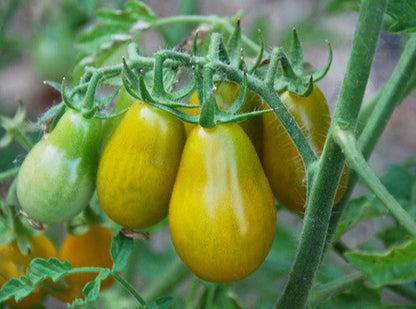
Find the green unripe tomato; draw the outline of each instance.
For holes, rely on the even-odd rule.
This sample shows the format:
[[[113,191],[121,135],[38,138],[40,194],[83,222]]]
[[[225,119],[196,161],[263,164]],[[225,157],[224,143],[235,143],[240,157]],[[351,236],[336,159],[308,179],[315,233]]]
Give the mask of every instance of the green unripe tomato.
[[[17,184],[17,195],[22,209],[33,219],[42,223],[59,223],[71,219],[87,206],[95,188],[95,180],[98,161],[97,151],[101,136],[101,121],[97,119],[86,119],[79,113],[69,109],[61,118],[53,131],[47,135],[31,150],[20,168]]]

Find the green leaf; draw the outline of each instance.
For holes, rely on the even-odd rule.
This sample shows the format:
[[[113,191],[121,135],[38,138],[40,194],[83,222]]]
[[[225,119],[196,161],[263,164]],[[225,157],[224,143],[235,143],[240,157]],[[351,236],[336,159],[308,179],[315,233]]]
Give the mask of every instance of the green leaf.
[[[53,257],[48,260],[45,260],[40,258],[36,258],[31,261],[30,266],[30,272],[35,274],[43,278],[43,279],[50,278],[54,281],[58,280],[65,274],[72,269],[71,265],[69,261],[62,262],[58,259]]]
[[[369,252],[348,252],[345,255],[351,265],[363,272],[367,278],[374,286],[378,287],[389,284],[397,284],[406,283],[416,278],[416,240],[412,240],[401,246],[396,246],[385,252],[367,253]]]
[[[334,237],[334,241],[339,240],[343,234],[357,226],[360,223],[369,219],[379,217],[383,215],[390,213],[378,200],[373,194],[368,194],[352,200],[350,201],[345,209],[344,214],[340,223],[337,229]]]
[[[105,280],[109,276],[110,272],[108,269],[104,269],[99,273],[94,281],[88,282],[85,286],[83,290],[83,294],[86,296],[86,300],[89,301],[93,302],[97,300],[100,292],[101,281]]]
[[[113,239],[110,251],[112,260],[114,261],[113,270],[117,272],[121,271],[126,265],[130,256],[133,251],[133,240],[124,236],[119,232]]]
[[[389,21],[387,26],[391,32],[395,33],[412,32],[416,31],[416,1],[412,0],[389,0],[387,5],[387,9],[386,13],[391,17],[391,21]]]
[[[397,309],[414,308],[414,306],[409,306],[399,305],[401,306],[383,304],[381,298],[381,291],[377,289],[373,289],[364,285],[365,284],[359,284],[353,289],[346,291],[339,295],[317,306],[316,309],[334,309],[332,308],[341,309],[359,308],[362,309]]]
[[[0,291],[0,303],[1,303],[15,296],[15,300],[18,301],[29,295],[33,292],[36,287],[28,284],[26,284],[20,280],[16,278],[11,278],[13,279],[8,280],[3,286]]]
[[[155,20],[156,16],[151,9],[142,2],[134,1],[129,1],[126,5],[124,10],[120,10],[116,11],[112,10],[101,10],[97,12],[97,24],[94,25],[80,34],[77,42],[78,46],[82,51],[83,56],[77,60],[77,63],[84,60],[94,55],[93,59],[99,59],[100,54],[105,51],[117,46],[121,42],[125,42],[129,41],[137,35],[143,30],[149,28],[151,22]]]
[[[71,303],[73,304],[68,305],[68,308],[79,309],[81,308],[86,309],[97,309],[97,306],[89,301],[85,299],[76,299]]]

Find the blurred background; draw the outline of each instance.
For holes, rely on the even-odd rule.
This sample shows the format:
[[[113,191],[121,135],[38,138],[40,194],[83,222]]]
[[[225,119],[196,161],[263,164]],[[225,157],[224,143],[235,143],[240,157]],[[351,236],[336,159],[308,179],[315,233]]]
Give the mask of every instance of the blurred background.
[[[42,82],[45,80],[61,81],[64,76],[69,76],[78,54],[76,40],[80,32],[93,24],[96,10],[103,8],[123,8],[126,0],[0,0],[0,114],[13,116],[20,100],[27,107],[29,120],[35,121],[44,110],[60,101],[60,95]],[[147,0],[146,2],[158,16],[173,16],[179,12],[206,15],[232,16],[242,10],[245,14],[241,21],[242,31],[254,40],[258,40],[257,29],[261,29],[268,50],[277,45],[286,46],[292,30],[296,28],[304,49],[304,59],[317,68],[325,67],[328,57],[327,39],[333,47],[333,62],[328,74],[319,84],[333,111],[336,103],[346,66],[358,15],[348,1],[334,0],[208,0]],[[369,162],[378,174],[384,174],[389,163],[414,159],[416,154],[416,140],[413,135],[416,130],[416,94],[412,93],[397,109]],[[289,234],[284,228],[280,231],[286,251],[275,251],[259,272],[236,286],[248,307],[263,304],[266,309],[275,299],[275,284],[270,284],[272,277],[278,273],[286,275],[294,255],[296,242],[301,225],[301,219],[285,212],[278,219],[296,230],[296,234]],[[139,289],[160,270],[161,265],[169,264],[175,254],[172,250],[167,229],[152,230],[152,241],[147,245],[139,245],[140,259],[136,263],[136,268],[140,268],[140,278],[135,278],[135,284]],[[365,97],[367,101],[387,81],[400,55],[402,44],[400,37],[383,31]],[[0,150],[0,171],[13,167],[16,161],[22,161],[27,152],[17,144],[13,143]],[[141,41],[146,52],[150,53],[164,47],[172,47],[180,43],[181,38],[172,39],[167,46],[161,34],[155,31],[149,31],[142,36]],[[117,297],[117,292],[111,291],[104,295],[107,302],[115,301],[117,308],[132,308],[130,303]],[[350,235],[353,240],[374,232],[371,225],[365,225]],[[256,286],[258,282],[265,282],[262,296],[269,295],[263,302],[249,286]],[[321,276],[331,278],[343,272],[342,268],[323,269]],[[51,300],[50,308],[57,308],[61,305]],[[185,35],[191,35],[192,26],[184,29]],[[5,133],[0,127],[0,137]],[[185,3],[188,11],[182,11]],[[170,29],[164,29],[167,34]],[[187,286],[178,288],[184,290]]]

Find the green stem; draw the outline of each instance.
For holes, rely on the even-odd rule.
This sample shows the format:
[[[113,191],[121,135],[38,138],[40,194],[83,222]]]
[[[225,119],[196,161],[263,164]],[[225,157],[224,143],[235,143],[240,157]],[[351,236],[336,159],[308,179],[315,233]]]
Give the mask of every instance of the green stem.
[[[32,148],[34,144],[32,142],[21,129],[17,128],[15,130],[15,138],[18,143],[26,150],[28,151]]]
[[[313,181],[306,211],[301,238],[293,267],[286,287],[277,304],[277,308],[305,308],[315,275],[320,265],[328,228],[333,202],[343,168],[345,159],[339,147],[331,136],[335,125],[341,124],[354,129],[361,104],[381,30],[384,13],[387,0],[376,1],[372,0],[363,1],[350,58],[333,120],[314,181]]]
[[[150,302],[154,300],[158,296],[162,295],[169,289],[175,285],[185,277],[189,272],[188,270],[178,258],[176,258],[167,269],[163,271],[163,275],[155,279],[151,284],[142,294],[144,299],[148,300]]]
[[[350,165],[361,178],[379,199],[391,213],[394,218],[413,236],[416,237],[416,223],[412,218],[400,205],[396,200],[383,185],[374,172],[369,166],[360,150],[359,150],[356,139],[353,132],[339,129],[334,130],[334,137],[344,153]]]
[[[385,128],[395,109],[403,99],[403,90],[416,68],[416,37],[412,36],[408,41],[400,59],[389,81],[383,89],[382,95],[368,121],[358,141],[364,157],[368,159],[376,144]]]
[[[406,45],[401,57],[391,77],[387,83],[372,99],[361,111],[359,117],[358,129],[363,132],[359,139],[360,145],[366,147],[361,147],[360,150],[363,154],[365,158],[369,158],[375,146],[365,146],[370,139],[372,144],[378,140],[387,123],[387,121],[390,117],[394,107],[401,103],[406,96],[410,93],[413,85],[412,79],[409,80],[409,74],[416,77],[415,71],[416,47],[415,38],[411,38]],[[338,225],[346,206],[359,179],[358,175],[352,171],[349,176],[348,185],[343,197],[335,207],[337,211],[333,211],[328,230],[328,237],[326,243],[330,244],[335,231]],[[360,123],[366,119],[366,126],[360,129]],[[403,91],[403,87],[405,90],[402,96],[399,93]],[[370,119],[367,118],[371,115]]]
[[[340,278],[332,282],[322,285],[317,288],[311,293],[310,302],[310,307],[314,308],[323,302],[345,291],[354,287],[359,283],[364,281],[365,277],[362,273],[357,271],[349,275]]]
[[[273,109],[276,116],[283,125],[298,150],[307,169],[309,168],[312,163],[316,161],[316,156],[310,145],[297,124],[293,117],[282,102],[276,92],[270,84],[270,87],[265,87],[263,81],[251,75],[247,75],[247,88],[261,96],[272,109]],[[221,72],[226,75],[229,80],[241,84],[243,83],[244,76],[243,72],[221,62],[218,61],[210,63],[210,67],[215,71]],[[278,50],[276,49],[275,53],[277,54]]]
[[[136,299],[142,306],[146,306],[147,304],[145,300],[142,297],[129,282],[128,282],[117,273],[115,272],[110,272],[110,275],[124,286],[129,292],[132,296],[136,298]]]

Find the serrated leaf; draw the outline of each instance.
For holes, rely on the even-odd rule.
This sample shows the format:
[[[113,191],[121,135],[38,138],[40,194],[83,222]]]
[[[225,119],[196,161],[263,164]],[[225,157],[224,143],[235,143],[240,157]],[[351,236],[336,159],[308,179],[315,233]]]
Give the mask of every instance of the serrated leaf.
[[[134,1],[129,1],[126,5],[124,10],[120,10],[116,11],[112,10],[102,10],[97,13],[97,24],[80,34],[77,43],[80,49],[90,51],[85,54],[83,58],[95,54],[95,57],[103,51],[115,46],[115,42],[122,42],[130,40],[142,30],[149,27],[151,21],[155,20],[156,16],[151,9],[142,2]],[[147,24],[147,27],[136,27],[139,22]]]
[[[397,284],[406,283],[416,278],[416,240],[412,240],[401,246],[396,246],[385,252],[377,252],[373,253],[363,252],[348,252],[345,255],[351,265],[363,272],[367,278],[374,286],[378,287],[389,284]]]
[[[126,30],[116,25],[108,25],[104,26],[98,25],[94,27],[83,32],[79,37],[77,41],[78,46],[83,49],[91,49],[98,48],[102,50],[108,49],[114,45],[114,41],[127,41],[131,39],[131,36],[127,36],[123,33],[129,31],[129,26]]]
[[[37,275],[41,276],[45,279],[50,278],[54,281],[58,280],[70,270],[72,269],[71,265],[69,261],[62,262],[58,259],[53,257],[48,260],[45,260],[40,258],[36,258],[31,261],[30,266],[30,271],[37,274]]]
[[[169,296],[162,296],[160,297],[159,297],[154,301],[152,303],[145,306],[144,309],[167,309],[172,308],[173,300],[173,298]]]
[[[73,304],[68,305],[68,308],[79,309],[81,308],[86,309],[96,309],[97,307],[95,304],[90,302],[90,301],[83,299],[76,299],[71,303]]]
[[[93,281],[88,282],[83,289],[83,293],[86,297],[86,300],[93,302],[97,300],[99,295],[100,291],[101,282],[106,279],[109,275],[110,271],[107,269],[103,269],[105,270],[100,271],[95,280]]]
[[[387,6],[386,13],[393,19],[388,26],[390,31],[394,33],[413,32],[416,30],[416,1],[412,0],[389,0]]]
[[[0,303],[1,303],[15,296],[15,300],[18,301],[29,295],[33,292],[36,287],[24,283],[20,280],[16,278],[12,278],[6,282],[0,290]]]
[[[135,23],[137,21],[134,16],[125,11],[116,10],[110,10],[106,9],[108,10],[103,10],[97,11],[96,18],[98,23],[103,24],[101,25],[117,26],[121,27],[122,30],[128,31],[131,26],[131,24]]]
[[[147,19],[156,19],[157,17],[155,13],[153,12],[151,8],[141,1],[129,0],[126,5],[126,9],[127,9],[136,13],[136,14],[146,18]]]
[[[389,212],[378,200],[373,194],[368,194],[352,200],[350,201],[345,209],[344,214],[340,223],[337,229],[334,237],[334,241],[339,240],[343,234],[357,226],[359,223],[363,222],[372,218],[376,218],[389,213]]]
[[[126,265],[130,256],[133,251],[133,240],[124,236],[119,232],[113,239],[110,251],[112,260],[114,262],[113,266],[113,270],[117,272],[121,271]]]

